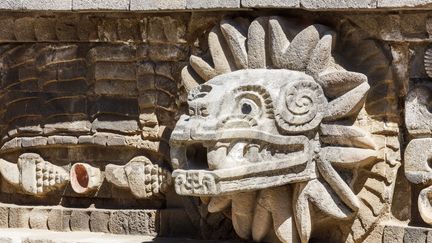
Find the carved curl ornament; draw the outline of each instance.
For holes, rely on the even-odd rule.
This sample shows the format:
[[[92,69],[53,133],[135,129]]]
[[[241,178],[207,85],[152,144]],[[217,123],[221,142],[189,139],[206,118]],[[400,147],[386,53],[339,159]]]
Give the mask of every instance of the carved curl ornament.
[[[326,26],[317,24],[307,26],[277,17],[260,17],[250,23],[244,19],[224,20],[212,29],[208,36],[209,56],[200,57],[191,56],[189,66],[184,69],[182,75],[184,86],[189,92],[188,100],[189,114],[181,116],[171,137],[171,155],[176,192],[182,195],[198,196],[207,201],[209,212],[218,212],[230,207],[234,229],[240,237],[257,241],[270,240],[275,236],[282,242],[309,241],[314,224],[315,209],[336,220],[351,220],[359,210],[361,202],[339,172],[373,164],[379,160],[376,146],[369,132],[346,121],[354,119],[362,108],[369,88],[367,77],[360,73],[347,71],[335,60],[333,51],[336,41],[336,33]]]

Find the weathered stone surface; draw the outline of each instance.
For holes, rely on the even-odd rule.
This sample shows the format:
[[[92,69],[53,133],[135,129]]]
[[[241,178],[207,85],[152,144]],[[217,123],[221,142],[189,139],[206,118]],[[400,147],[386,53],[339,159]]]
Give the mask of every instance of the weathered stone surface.
[[[299,7],[300,5],[300,1],[298,0],[242,0],[241,3],[242,7],[261,8],[286,8]]]
[[[105,212],[101,212],[95,211],[90,213],[90,228],[92,232],[100,232],[109,233],[108,224],[110,216],[110,214]]]
[[[128,223],[129,217],[129,213],[127,212],[112,212],[109,221],[109,231],[115,234],[128,234],[129,232],[129,227]]]
[[[49,229],[55,231],[70,231],[70,220],[71,212],[66,210],[60,209],[52,209],[48,214],[47,224]]]
[[[90,217],[89,212],[83,210],[81,211],[72,211],[70,218],[70,226],[72,231],[90,231]]]
[[[9,208],[7,207],[0,207],[0,228],[8,228],[9,224],[8,219],[9,221]]]
[[[112,164],[107,165],[105,171],[105,176],[107,181],[120,188],[129,189],[136,198],[148,198],[165,193],[172,182],[170,173],[165,169],[157,165],[152,163],[149,159],[143,156],[139,156],[134,158],[124,166],[120,166]]]
[[[224,8],[239,8],[240,6],[240,0],[186,0],[186,8],[189,9],[204,9],[219,8],[217,9]]]
[[[99,9],[103,9],[122,10],[129,10],[129,0],[111,0],[107,1],[101,0],[74,0],[73,2],[72,9],[75,10],[80,10]]]
[[[393,226],[387,226],[384,228],[383,241],[385,243],[389,242],[400,243],[404,242],[404,237],[405,231],[403,227]]]
[[[224,19],[210,31],[207,39],[211,61],[205,57],[191,56],[190,65],[182,70],[183,85],[188,92],[189,114],[181,116],[171,136],[170,143],[175,189],[178,194],[211,198],[206,202],[209,212],[223,212],[230,209],[234,229],[241,238],[264,242],[273,230],[279,240],[285,242],[308,241],[312,237],[314,225],[314,211],[311,206],[342,222],[353,216],[352,236],[356,241],[362,238],[384,212],[386,192],[384,181],[374,182],[370,174],[365,176],[365,184],[361,183],[362,191],[355,194],[340,169],[354,172],[360,169],[376,173],[371,167],[386,166],[385,162],[379,163],[383,155],[367,125],[362,126],[340,122],[345,119],[357,120],[370,87],[368,78],[365,74],[347,71],[338,65],[333,53],[335,33],[323,25],[298,26],[294,23],[280,17],[256,18],[251,24],[241,19]],[[353,7],[360,2],[318,2],[316,8]],[[281,161],[297,161],[293,165],[303,165],[293,173],[289,164]],[[300,154],[285,151],[296,146],[302,147]],[[385,178],[397,170],[383,173]],[[376,238],[383,234],[378,232]],[[341,69],[333,69],[336,65]],[[311,5],[304,7],[315,8]]]
[[[151,0],[131,0],[130,3],[130,9],[131,11],[138,10],[142,11],[143,10],[166,10],[185,9],[186,7],[186,0],[174,0],[167,2],[169,1]]]
[[[9,210],[9,227],[12,228],[29,228],[29,218],[31,210],[27,208],[11,207]]]
[[[429,3],[422,1],[362,1],[346,0],[278,1],[258,0],[98,1],[74,1],[75,12],[41,11],[2,12],[0,20],[0,100],[3,104],[0,108],[0,200],[6,208],[0,211],[0,227],[16,226],[66,231],[71,235],[83,234],[81,230],[123,234],[180,235],[220,240],[241,238],[263,242],[308,242],[412,242],[430,240],[432,217],[429,152],[430,126],[431,21],[427,12]],[[27,4],[29,9],[48,8],[60,10],[68,1],[51,2],[47,0]],[[13,241],[40,242],[56,242],[56,238],[17,238]],[[21,10],[27,8],[22,1],[0,3]],[[170,215],[142,208],[177,211]],[[64,235],[59,241],[74,241]],[[169,178],[173,168],[173,181]]]
[[[35,229],[48,229],[48,224],[49,210],[45,209],[34,209],[30,212],[29,216],[29,220],[30,228]]]
[[[15,2],[21,2],[22,5],[21,5],[23,9],[32,10],[42,10],[40,9],[49,10],[71,10],[72,8],[72,0],[42,0],[38,1],[26,0],[20,0]]]
[[[377,0],[377,6],[380,7],[385,7],[389,8],[394,7],[398,7],[402,8],[407,7],[417,7],[419,8],[424,7],[428,7],[428,5],[432,4],[432,1],[428,0]]]
[[[305,0],[300,0],[300,5],[303,7],[310,9],[337,9],[341,8],[348,9],[357,9],[372,8],[376,8],[376,1],[378,0],[366,0],[362,1],[356,0],[345,0],[341,1],[335,0],[315,0],[311,1]]]

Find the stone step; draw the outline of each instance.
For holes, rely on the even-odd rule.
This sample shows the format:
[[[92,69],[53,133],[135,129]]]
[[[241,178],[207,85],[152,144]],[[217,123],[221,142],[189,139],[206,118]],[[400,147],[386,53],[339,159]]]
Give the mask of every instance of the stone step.
[[[12,228],[8,229],[0,229],[0,243],[142,243],[147,242],[170,243],[176,243],[180,242],[191,243],[215,243],[221,241],[208,241],[179,238],[168,238],[147,236],[118,235],[101,233],[83,232],[56,232],[44,230],[26,229],[15,229]],[[234,240],[229,242],[235,242]]]

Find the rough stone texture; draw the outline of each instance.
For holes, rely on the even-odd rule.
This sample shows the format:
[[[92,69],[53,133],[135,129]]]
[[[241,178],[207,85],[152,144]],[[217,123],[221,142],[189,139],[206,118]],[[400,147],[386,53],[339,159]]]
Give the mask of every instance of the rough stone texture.
[[[186,0],[186,8],[189,9],[209,9],[216,8],[214,9],[234,8],[239,8],[240,6],[240,0]]]
[[[140,11],[149,10],[166,10],[181,9],[185,9],[186,7],[186,0],[175,0],[169,1],[149,0],[131,0],[130,3],[130,10],[134,11],[136,10]]]
[[[301,6],[299,0],[242,0],[241,5],[243,6],[241,7],[260,8],[288,8]]]
[[[90,219],[90,227],[92,232],[100,232],[109,233],[108,224],[110,216],[109,214],[110,213],[94,211],[96,212],[91,212]]]
[[[260,242],[268,240],[273,231],[281,242],[306,242],[315,237],[312,228],[324,227],[314,220],[315,216],[310,204],[331,218],[343,221],[355,214],[351,230],[355,241],[363,239],[385,212],[387,184],[381,179],[372,179],[370,174],[379,174],[389,179],[391,185],[400,162],[395,161],[389,162],[384,160],[379,137],[371,133],[370,124],[347,124],[341,121],[345,119],[357,120],[369,92],[373,92],[366,74],[344,70],[337,63],[337,59],[332,57],[335,38],[329,28],[321,25],[297,26],[295,22],[278,17],[256,18],[251,22],[244,22],[240,19],[224,19],[211,30],[207,40],[212,61],[193,55],[190,59],[190,65],[182,70],[183,85],[189,93],[187,102],[189,107],[189,113],[180,117],[170,139],[173,174],[176,192],[182,195],[212,197],[206,201],[209,213],[230,211],[234,228],[239,237]],[[371,172],[346,181],[337,169],[355,172],[361,170]],[[357,195],[348,184],[358,182],[361,189]],[[297,146],[303,147],[299,153],[286,152]],[[395,166],[386,173],[379,170]],[[204,165],[202,157],[206,155],[207,159]],[[374,238],[379,238],[382,233],[378,232]],[[363,72],[374,72],[372,68]],[[398,152],[398,142],[394,152]]]
[[[129,10],[129,0],[74,0],[73,2],[72,9],[75,10],[81,10],[98,9],[105,10],[103,9],[122,10]]]
[[[143,242],[161,241],[165,242],[170,243],[178,242],[179,239],[159,239],[154,239],[154,237],[146,236],[122,236],[110,234],[98,233],[74,232],[70,232],[64,233],[41,230],[10,229],[0,229],[0,242],[5,243],[50,243],[57,242],[80,243],[86,243],[90,242],[95,243],[120,243]],[[192,243],[196,241],[185,239],[181,239],[182,242],[190,242]]]
[[[29,228],[29,223],[30,209],[25,208],[13,207],[9,209],[9,227],[12,228]]]
[[[430,7],[432,3],[432,1],[430,0],[377,0],[377,3],[378,7],[384,7],[388,8],[401,7],[401,8],[408,7],[406,8],[415,7],[419,8],[426,7]]]
[[[89,212],[85,211],[74,211],[71,213],[70,220],[70,226],[72,231],[90,231],[90,217]]]
[[[49,10],[68,10],[72,9],[72,0],[40,0],[36,1],[30,0],[18,0],[15,2],[21,2],[22,9],[31,10],[42,10],[40,9]]]
[[[300,5],[308,9],[340,9],[338,8],[347,9],[359,9],[376,8],[376,0],[366,0],[362,1],[356,0],[345,0],[341,1],[337,0],[316,0],[312,1],[308,0],[301,0]]]
[[[423,1],[372,1],[269,1],[265,0],[221,1],[128,1],[74,1],[74,12],[38,11],[2,12],[0,19],[0,82],[0,203],[0,226],[30,228],[32,232],[20,231],[18,235],[0,234],[6,242],[59,242],[57,238],[32,238],[39,228],[66,232],[70,237],[62,237],[72,242],[76,234],[88,235],[85,231],[122,234],[156,235],[223,240],[242,238],[258,241],[312,242],[432,242],[432,180],[430,164],[432,51],[431,47],[432,21],[426,10],[431,6]],[[2,1],[0,8],[71,10],[71,1]]]

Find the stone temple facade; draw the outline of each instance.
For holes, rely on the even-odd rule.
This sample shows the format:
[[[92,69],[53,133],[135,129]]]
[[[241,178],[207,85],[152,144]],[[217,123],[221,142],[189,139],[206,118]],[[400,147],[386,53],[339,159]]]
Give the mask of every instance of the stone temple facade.
[[[269,242],[295,243],[318,242],[423,243],[432,242],[432,0],[4,0],[0,5],[0,242],[10,243],[111,242]]]

